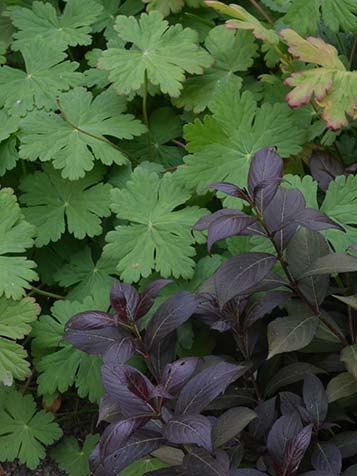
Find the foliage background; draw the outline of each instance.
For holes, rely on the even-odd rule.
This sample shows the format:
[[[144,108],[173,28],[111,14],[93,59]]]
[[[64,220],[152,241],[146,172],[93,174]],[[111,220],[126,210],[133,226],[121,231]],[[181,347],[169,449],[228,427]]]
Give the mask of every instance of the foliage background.
[[[45,448],[69,433],[74,420],[78,425],[77,440],[67,435],[50,454],[68,474],[85,475],[88,471],[87,457],[96,442],[95,429],[96,405],[102,393],[99,357],[85,355],[62,340],[65,322],[75,313],[92,308],[106,310],[113,277],[141,286],[159,276],[175,278],[177,283],[163,290],[161,300],[179,289],[196,290],[228,256],[249,250],[268,251],[260,239],[245,237],[220,242],[207,257],[205,233],[192,231],[193,224],[202,216],[223,206],[241,208],[241,201],[208,191],[208,184],[223,180],[245,186],[250,159],[261,147],[274,146],[285,160],[286,186],[302,189],[310,207],[320,208],[349,232],[345,234],[335,230],[324,232],[336,251],[343,251],[357,240],[357,176],[338,177],[321,202],[316,183],[307,172],[310,153],[326,151],[347,166],[355,161],[357,146],[357,123],[344,115],[356,101],[356,56],[357,6],[353,0],[265,0],[261,2],[239,1],[248,13],[240,30],[228,29],[223,25],[224,17],[198,0],[89,0],[50,1],[0,0],[0,12],[0,289],[0,461],[17,459],[33,470],[46,453]],[[291,87],[283,80],[307,66],[291,57],[283,41],[277,49],[274,33],[289,26],[303,36],[318,35],[336,48],[345,73],[325,61],[319,74],[332,73],[337,95],[331,99],[338,106],[326,120],[326,104],[313,100],[293,110],[285,101]],[[184,325],[179,334],[178,356],[210,353],[218,343],[204,328]],[[153,461],[133,469],[137,476]],[[249,14],[256,16],[263,23],[252,24]],[[67,461],[81,461],[71,467]]]

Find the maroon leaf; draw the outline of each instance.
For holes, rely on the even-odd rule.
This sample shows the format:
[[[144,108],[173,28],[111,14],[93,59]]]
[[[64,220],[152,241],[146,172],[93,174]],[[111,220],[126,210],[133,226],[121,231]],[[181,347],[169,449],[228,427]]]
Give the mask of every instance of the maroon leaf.
[[[304,402],[309,414],[311,417],[310,421],[314,423],[319,427],[323,423],[326,418],[328,410],[328,398],[324,387],[318,377],[312,374],[306,374],[304,381],[303,392],[303,396]]]
[[[118,420],[121,416],[120,407],[118,401],[106,393],[100,399],[98,420],[97,424],[103,421],[109,422],[113,422]]]
[[[225,391],[229,384],[236,380],[248,370],[248,366],[235,365],[224,362],[220,362],[202,371],[188,382],[183,389],[176,404],[175,415],[182,415],[198,414],[207,407],[212,400]]]
[[[331,181],[332,181],[338,176],[344,174],[344,170],[342,165],[336,160],[327,154],[316,153],[311,156],[310,161],[310,168],[311,174],[318,183],[321,190],[326,192]]]
[[[289,300],[292,295],[292,293],[288,291],[271,291],[266,294],[259,300],[254,303],[247,311],[246,317],[244,323],[245,326],[248,327],[254,324],[258,320],[262,318],[267,314],[271,312],[274,308],[280,305]]]
[[[151,349],[150,354],[150,368],[157,381],[160,381],[163,372],[166,366],[174,360],[176,356],[176,331],[170,334],[160,341]]]
[[[291,392],[285,391],[287,392],[282,392],[279,394],[280,400],[280,408],[282,415],[286,415],[287,416],[292,414],[298,411],[299,407],[303,406],[303,401],[301,397]],[[309,365],[307,364],[301,363],[304,365]],[[298,362],[294,365],[299,364]]]
[[[310,445],[313,425],[309,425],[301,430],[293,439],[289,441],[284,457],[283,466],[286,474],[293,476],[296,474],[302,460],[304,456],[306,451]]]
[[[113,315],[104,312],[98,311],[87,311],[74,315],[66,324],[66,331],[73,330],[89,330],[100,329],[113,326],[117,326]]]
[[[161,280],[156,280],[151,283],[145,287],[143,292],[140,294],[140,298],[135,312],[135,319],[138,319],[145,315],[151,308],[153,306],[155,298],[159,295],[160,291],[166,286],[173,283],[175,281],[164,279],[159,279]]]
[[[242,253],[241,255],[233,257],[226,261],[217,271],[214,276],[215,284],[219,303],[222,308],[228,301],[237,296],[247,294],[248,290],[262,281],[270,272],[276,261],[276,257],[267,253]]]
[[[266,148],[262,149],[255,154],[250,166],[248,178],[248,189],[256,204],[257,208],[261,211],[265,209],[274,197],[279,187],[283,174],[283,162],[281,158],[271,146]]]
[[[257,414],[257,418],[249,424],[249,430],[252,435],[255,439],[260,440],[264,438],[266,434],[271,428],[276,418],[276,397],[275,397],[265,401],[260,402],[254,410]]]
[[[158,469],[160,470],[156,470],[145,473],[145,475],[143,476],[185,476],[185,472],[183,468],[180,466],[173,466],[173,467]]]
[[[241,468],[243,469],[239,469],[231,470],[230,476],[268,476],[267,473],[264,473],[255,469],[245,468]]]
[[[318,231],[329,229],[337,229],[343,231],[345,229],[332,220],[326,215],[324,213],[314,209],[309,208],[305,208],[299,212],[294,216],[294,221],[299,224],[311,230]]]
[[[125,365],[111,364],[109,365],[104,365],[102,369],[102,379],[104,387],[107,393],[119,402],[120,409],[124,416],[132,416],[152,414],[154,410],[152,405],[151,398],[154,387],[152,383],[142,374],[137,370]]]
[[[125,444],[136,429],[145,424],[148,419],[138,418],[128,418],[117,422],[113,423],[106,428],[101,438],[99,446],[101,459],[103,460],[112,453],[116,450],[121,447]]]
[[[72,328],[68,328],[64,337],[64,339],[80,350],[92,354],[104,354],[114,346],[119,345],[124,341],[129,348],[133,350],[133,342],[132,337],[125,332],[115,327],[105,327],[107,328],[102,328],[90,330],[81,330]],[[124,361],[131,357],[132,352],[124,351],[125,344],[123,346],[123,350],[122,361]]]
[[[311,460],[312,465],[316,470],[328,472],[330,476],[340,476],[342,468],[342,456],[340,451],[337,446],[331,443],[326,443],[324,444],[320,443],[314,451],[312,455]]]
[[[193,227],[194,230],[200,231],[207,230],[212,223],[219,219],[226,217],[243,217],[247,215],[240,211],[236,209],[231,209],[225,208],[227,209],[222,209],[215,212],[209,215],[201,217]]]
[[[182,358],[171,364],[166,365],[161,378],[161,382],[165,389],[170,393],[174,395],[183,387],[192,376],[198,365],[199,359],[194,357],[188,358]]]
[[[344,171],[345,175],[353,175],[357,173],[357,162],[355,162],[346,167]]]
[[[280,250],[284,249],[295,232],[298,226],[293,219],[301,210],[305,209],[305,200],[301,192],[296,189],[286,189],[280,188],[277,191],[273,199],[266,208],[264,212],[264,221],[269,231],[273,236],[276,244]]]
[[[201,415],[184,415],[172,418],[166,425],[163,432],[164,437],[170,442],[176,444],[195,444],[205,449],[210,452],[212,452],[212,427],[208,418]]]
[[[257,223],[256,218],[249,216],[245,214],[239,215],[235,214],[230,216],[224,216],[217,219],[209,225],[208,230],[208,251],[210,252],[212,247],[214,243],[220,240],[225,239],[229,237],[236,236],[244,234],[247,230],[247,228]]]
[[[185,476],[230,476],[229,463],[229,459],[221,458],[219,457],[219,453],[217,453],[217,457],[215,458],[208,452],[203,449],[192,449],[189,454],[185,456],[183,465],[185,470]]]
[[[190,292],[182,291],[169,299],[160,306],[150,321],[147,328],[145,338],[145,345],[148,350],[152,349],[156,345],[165,337],[170,334],[176,329],[189,319],[196,309],[199,303],[198,297]]]
[[[269,433],[267,441],[267,447],[270,455],[278,465],[283,465],[285,454],[287,450],[289,441],[293,440],[299,433],[303,427],[298,413],[293,413],[293,414],[280,417],[273,425]]]
[[[212,188],[231,196],[242,199],[248,201],[249,197],[246,191],[235,185],[230,183],[224,182],[219,182],[209,185],[209,188]]]
[[[147,430],[139,430],[120,448],[113,452],[104,460],[103,464],[106,472],[106,476],[114,476],[135,461],[146,456],[147,455],[156,450],[165,442],[164,438],[158,433]]]
[[[125,363],[135,354],[136,348],[134,339],[130,336],[126,336],[119,340],[119,339],[110,345],[103,354],[103,360],[105,364],[110,364],[111,362],[120,363]]]
[[[136,308],[139,302],[140,297],[138,292],[133,286],[123,283],[119,283],[119,280],[114,280],[114,283],[110,293],[110,298],[111,304],[115,311],[119,319],[125,323],[129,321],[133,321],[135,317]]]

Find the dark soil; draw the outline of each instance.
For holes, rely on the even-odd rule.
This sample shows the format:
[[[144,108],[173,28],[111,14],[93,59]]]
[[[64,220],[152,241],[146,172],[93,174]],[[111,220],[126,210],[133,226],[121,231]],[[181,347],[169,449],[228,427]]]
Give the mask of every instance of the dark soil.
[[[2,463],[2,466],[5,472],[2,474],[0,469],[0,475],[5,476],[63,476],[67,474],[60,470],[54,461],[48,459],[44,459],[41,463],[36,469],[29,469],[22,465],[15,462],[13,463]]]
[[[4,473],[1,472],[1,465],[0,468],[0,475],[3,476],[63,476],[66,474],[57,467],[57,464],[50,460],[43,460],[40,464],[35,470],[31,470],[22,465],[15,463],[17,462],[9,463],[3,463],[2,466]]]

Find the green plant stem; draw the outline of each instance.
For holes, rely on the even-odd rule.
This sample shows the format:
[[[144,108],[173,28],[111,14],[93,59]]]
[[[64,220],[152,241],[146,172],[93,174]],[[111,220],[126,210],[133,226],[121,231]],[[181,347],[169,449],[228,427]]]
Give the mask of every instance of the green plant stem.
[[[281,251],[275,242],[273,235],[270,233],[265,224],[262,216],[259,210],[253,205],[253,208],[257,215],[257,217],[266,234],[266,235],[273,245],[277,255],[277,258],[289,282],[290,286],[295,293],[306,306],[311,309],[315,316],[319,318],[323,323],[341,342],[345,346],[349,344],[345,336],[332,326],[321,314],[320,310],[318,306],[314,306],[307,298],[301,290],[298,283],[293,276],[290,271],[284,259],[283,255]]]
[[[339,33],[336,33],[336,36],[337,42],[339,46],[340,50],[343,55],[347,57],[347,54],[345,46],[343,42]]]
[[[347,305],[348,313],[349,330],[350,330],[352,344],[356,344],[356,336],[354,322],[354,317],[353,310],[351,306]],[[346,273],[346,279],[349,290],[352,290],[352,285],[350,273]]]
[[[150,162],[152,159],[152,143],[150,127],[147,108],[148,92],[148,79],[147,72],[145,69],[144,78],[144,88],[143,92],[142,111],[144,122],[147,128],[147,146],[148,158]]]
[[[98,136],[83,129],[82,129],[73,123],[68,117],[63,109],[61,104],[59,100],[57,100],[57,105],[59,109],[64,120],[72,127],[79,132],[84,134],[97,140],[109,145],[117,150],[123,155],[129,159],[130,158],[126,152],[125,152],[119,147],[114,143],[104,137]]]
[[[32,286],[31,289],[31,294],[37,294],[55,299],[63,300],[65,297],[61,295],[56,294],[51,292],[45,291],[39,288]]]
[[[267,12],[260,6],[256,0],[249,0],[252,5],[256,8],[269,24],[273,26],[274,24],[274,22]]]
[[[21,166],[23,175],[27,176],[25,175],[27,175],[27,170],[26,163],[22,158],[21,161]]]
[[[353,44],[349,60],[349,65],[351,71],[353,63],[354,57],[354,56],[357,46],[357,32],[355,35]]]

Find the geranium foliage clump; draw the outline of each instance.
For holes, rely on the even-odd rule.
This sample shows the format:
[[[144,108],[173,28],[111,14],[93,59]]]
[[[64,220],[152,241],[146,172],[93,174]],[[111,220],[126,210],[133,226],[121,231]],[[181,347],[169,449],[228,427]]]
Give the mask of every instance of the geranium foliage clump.
[[[357,8],[355,0],[237,0],[237,4],[212,0],[0,0],[0,473],[57,470],[71,476],[356,476],[357,464]]]

